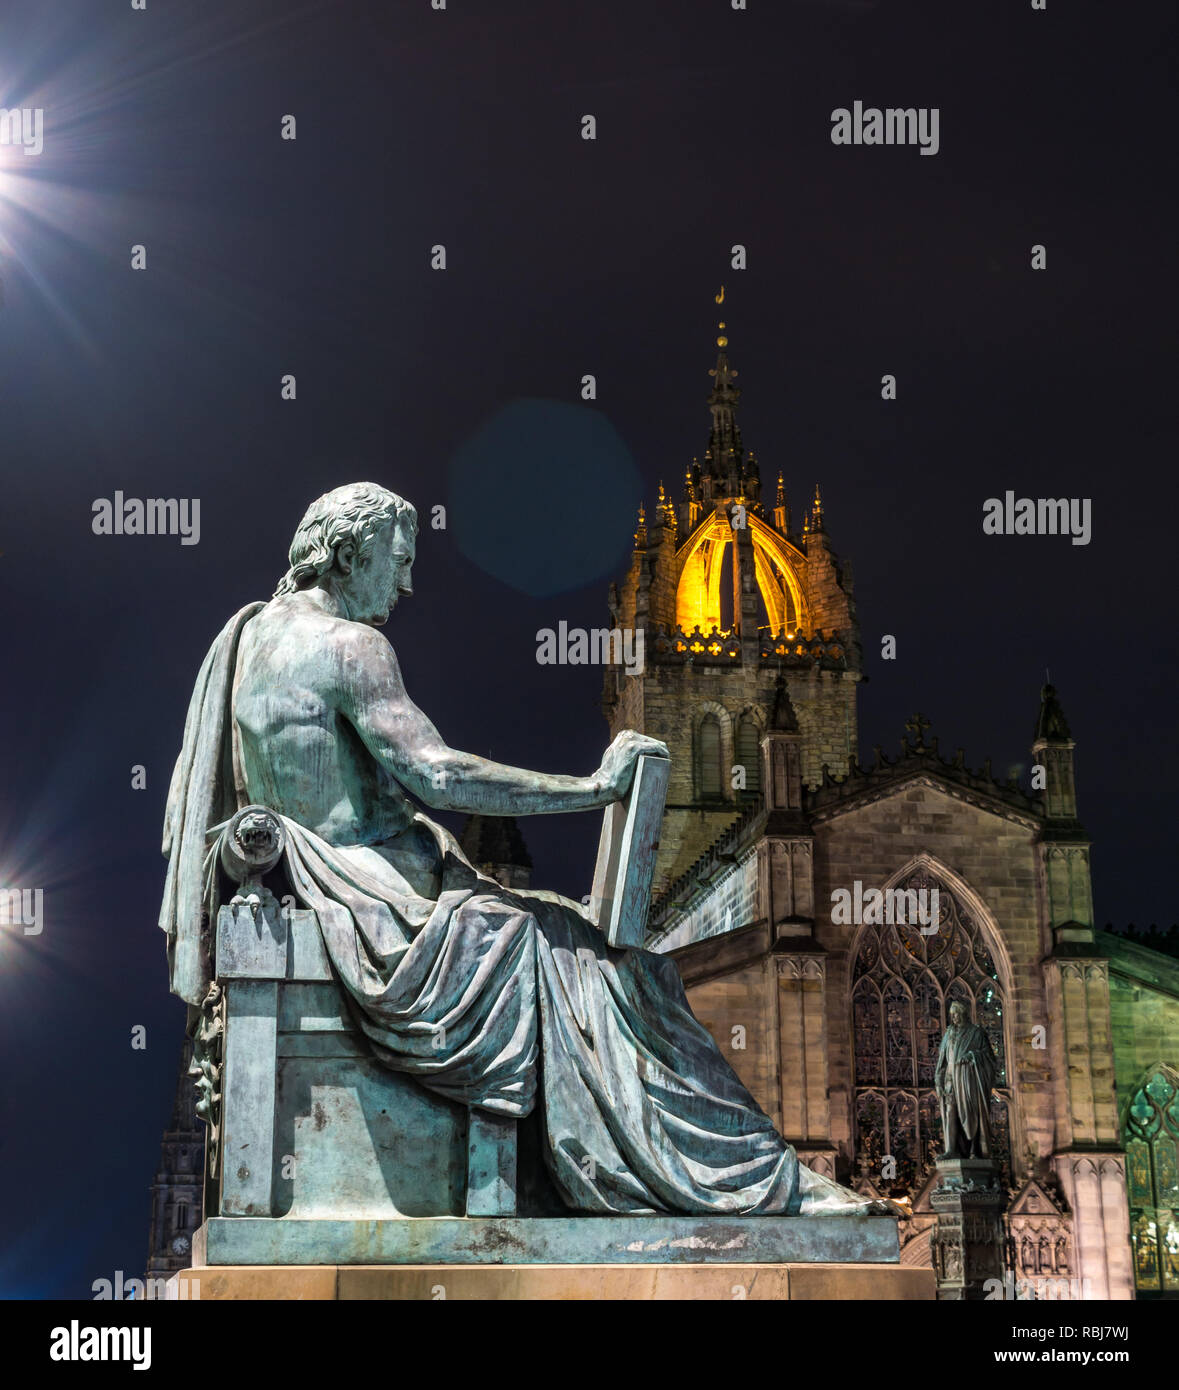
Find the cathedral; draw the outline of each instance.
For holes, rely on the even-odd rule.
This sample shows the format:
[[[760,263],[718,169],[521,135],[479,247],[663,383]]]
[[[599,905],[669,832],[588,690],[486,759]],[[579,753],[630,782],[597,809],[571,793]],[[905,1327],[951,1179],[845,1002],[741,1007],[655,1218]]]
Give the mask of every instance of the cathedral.
[[[903,1262],[934,1264],[932,1191],[942,1132],[934,1083],[937,1049],[955,1000],[985,1030],[1000,1067],[990,1109],[992,1144],[1009,1197],[1005,1220],[1008,1283],[1021,1297],[1112,1298],[1179,1293],[1179,960],[1094,926],[1087,836],[1079,818],[1072,731],[1051,685],[1030,712],[1031,788],[968,767],[961,749],[945,757],[922,715],[910,719],[897,757],[858,758],[857,703],[863,668],[851,568],[833,549],[818,487],[797,528],[780,473],[771,502],[737,420],[739,398],[722,323],[708,404],[712,422],[705,453],[687,469],[678,503],[661,492],[650,518],[640,511],[631,566],[609,601],[614,625],[644,630],[647,662],[641,675],[606,669],[603,704],[613,734],[630,727],[666,741],[673,760],[646,945],[677,960],[691,1004],[755,1097],[810,1167],[864,1191],[904,1203]],[[938,903],[927,929],[905,912],[834,913],[835,900],[863,902],[880,899]]]
[[[934,1079],[938,1046],[955,1001],[986,1031],[1000,1069],[990,1108],[992,1151],[1003,1171],[1008,1296],[1066,1298],[1179,1297],[1179,962],[1163,947],[1094,927],[1088,840],[1079,817],[1072,731],[1051,685],[1029,709],[1030,787],[969,767],[961,749],[945,757],[925,717],[913,715],[896,757],[859,758],[857,719],[863,664],[851,568],[834,550],[818,488],[796,526],[780,473],[770,496],[738,422],[739,397],[721,323],[708,403],[712,423],[705,452],[685,471],[678,503],[660,491],[649,518],[641,509],[630,568],[608,595],[614,628],[644,633],[644,669],[605,668],[603,706],[612,734],[631,727],[667,742],[673,759],[646,944],[675,958],[693,1008],[765,1111],[812,1169],[904,1207],[902,1262],[937,1267],[932,1191],[942,1135]],[[151,1275],[182,1267],[199,1213],[201,1135],[190,1105],[179,1093],[152,1194]],[[461,841],[472,862],[508,887],[527,887],[531,865],[515,822],[471,818]],[[863,905],[886,896],[890,911],[833,912],[837,899]],[[937,905],[928,923],[890,906],[919,900]]]

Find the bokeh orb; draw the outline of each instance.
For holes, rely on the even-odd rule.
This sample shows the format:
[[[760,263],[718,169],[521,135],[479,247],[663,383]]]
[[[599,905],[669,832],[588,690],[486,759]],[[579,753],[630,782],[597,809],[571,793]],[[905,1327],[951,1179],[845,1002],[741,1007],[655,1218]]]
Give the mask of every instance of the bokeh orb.
[[[454,540],[463,555],[487,574],[529,596],[541,598],[577,589],[608,576],[615,578],[631,546],[643,484],[629,450],[611,423],[597,409],[558,401],[523,398],[500,409],[457,450],[449,466],[448,518]]]

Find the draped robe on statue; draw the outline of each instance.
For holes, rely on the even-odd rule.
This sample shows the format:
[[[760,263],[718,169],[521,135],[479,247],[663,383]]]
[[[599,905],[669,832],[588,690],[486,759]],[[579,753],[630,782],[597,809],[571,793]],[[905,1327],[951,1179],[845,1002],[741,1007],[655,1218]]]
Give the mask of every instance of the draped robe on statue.
[[[438,898],[422,897],[397,870],[398,838],[374,846],[330,844],[270,802],[285,827],[284,867],[299,905],[315,912],[333,968],[357,1023],[381,1063],[457,1103],[520,1118],[542,1103],[547,1166],[563,1199],[573,1209],[591,1213],[793,1214],[866,1212],[866,1200],[805,1167],[727,1064],[712,1037],[690,1012],[674,962],[645,950],[612,948],[578,905],[555,894],[507,890],[473,868],[450,833],[421,814],[414,821],[433,836],[442,863]],[[227,820],[255,800],[244,776],[233,702],[238,646],[243,628],[264,605],[255,602],[230,619],[205,658],[193,693],[167,806],[163,848],[170,861],[159,925],[167,932],[172,989],[192,1006],[200,1006],[213,976],[209,933],[219,905],[217,864]]]
[[[998,1064],[985,1030],[975,1022],[949,1026],[942,1037],[935,1069],[935,1087],[941,1106],[945,1149],[947,1153],[968,1156],[976,1150],[979,1157],[989,1157],[991,1149],[989,1110],[991,1092],[998,1079]]]

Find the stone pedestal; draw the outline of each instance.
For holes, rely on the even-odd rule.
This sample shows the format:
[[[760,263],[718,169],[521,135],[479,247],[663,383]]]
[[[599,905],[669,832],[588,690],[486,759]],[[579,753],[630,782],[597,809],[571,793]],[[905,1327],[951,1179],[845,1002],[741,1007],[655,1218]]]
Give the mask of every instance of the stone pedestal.
[[[932,1271],[893,1264],[848,1265],[824,1263],[783,1264],[687,1263],[642,1265],[480,1264],[260,1266],[220,1266],[182,1271],[168,1282],[168,1298],[199,1301],[253,1300],[423,1300],[573,1301],[776,1300],[934,1300],[935,1285]]]
[[[549,1218],[488,1217],[361,1220],[280,1218],[210,1218],[198,1229],[193,1244],[193,1267],[340,1265],[654,1265],[689,1264],[796,1265],[899,1265],[897,1222],[892,1216],[604,1216],[572,1215]]]
[[[940,1180],[929,1197],[937,1218],[931,1245],[939,1300],[982,1300],[988,1295],[987,1280],[1002,1280],[1005,1271],[1003,1217],[1006,1197],[998,1166],[993,1159],[938,1158],[936,1164]]]
[[[933,1299],[935,1287],[932,1271],[900,1266],[897,1222],[890,1217],[569,1216],[557,1218],[480,1217],[362,1220],[211,1218],[199,1230],[193,1246],[194,1266],[170,1282],[168,1296],[177,1299],[495,1299],[499,1300],[678,1299]]]

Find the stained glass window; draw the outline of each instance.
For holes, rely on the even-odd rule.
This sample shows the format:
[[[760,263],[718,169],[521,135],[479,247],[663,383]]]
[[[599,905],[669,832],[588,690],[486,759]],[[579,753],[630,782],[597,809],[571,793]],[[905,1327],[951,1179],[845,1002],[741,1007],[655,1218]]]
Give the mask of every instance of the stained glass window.
[[[901,892],[938,890],[937,931],[929,931],[933,898],[921,895],[925,920],[869,925],[861,936],[852,968],[852,1015],[857,1155],[868,1154],[877,1173],[881,1158],[890,1154],[897,1160],[895,1192],[912,1191],[926,1176],[942,1146],[940,1113],[933,1085],[937,1050],[948,1019],[949,1003],[959,999],[987,1034],[999,1064],[999,1082],[991,1106],[992,1146],[1007,1181],[1011,1182],[1010,1093],[1007,1073],[1003,991],[988,944],[980,926],[950,890],[924,870],[918,870],[896,886]]]
[[[1130,1221],[1136,1285],[1140,1292],[1179,1293],[1179,1073],[1167,1066],[1159,1066],[1133,1094],[1128,1107],[1125,1127]]]

